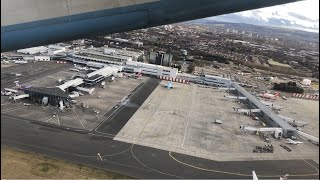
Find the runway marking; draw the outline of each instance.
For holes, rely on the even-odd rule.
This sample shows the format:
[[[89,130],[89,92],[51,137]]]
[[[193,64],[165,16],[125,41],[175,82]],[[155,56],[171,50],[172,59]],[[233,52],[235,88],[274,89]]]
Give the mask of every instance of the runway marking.
[[[2,111],[1,112],[1,113],[5,113],[17,110],[23,109],[26,107],[24,106],[22,107],[18,107],[14,108],[6,109]]]
[[[191,102],[189,107],[190,107],[188,112],[188,116],[187,116],[188,118],[185,130],[182,144],[182,148],[185,149],[184,145],[187,132],[189,124],[190,119],[190,115],[192,106],[194,99],[195,92],[195,88],[193,85],[192,96]]]
[[[19,117],[25,117],[31,114],[40,113],[36,111],[31,111],[33,110],[29,111],[29,113],[26,113],[22,115],[19,115]]]
[[[153,112],[155,112],[159,111],[159,109],[162,104],[163,103],[167,100],[168,96],[169,95],[167,95],[169,91],[166,91],[166,94],[163,95],[165,96],[160,98],[165,98],[165,100],[163,100],[159,103],[161,104],[158,104]],[[152,119],[153,118],[148,118],[147,123],[146,122],[141,131],[142,132],[140,132],[138,137],[141,137],[144,132],[145,134],[145,130],[149,123]],[[147,98],[145,101],[140,107],[142,107],[142,106],[146,101],[149,105],[151,103],[147,101]],[[152,94],[151,92],[150,96]],[[156,104],[151,104],[154,105]]]
[[[77,156],[87,158],[95,158],[98,156],[96,155],[84,155],[71,153],[63,151],[52,149],[48,148],[35,145],[32,145],[23,143],[16,141],[14,142],[16,143],[27,146],[36,148],[43,149],[56,152],[63,153],[65,154]],[[126,152],[131,149],[132,145],[133,146],[132,144],[130,147],[124,150],[113,154],[101,155],[101,157],[109,157],[118,155]]]
[[[12,104],[10,102],[6,102],[2,104],[1,105],[1,106],[9,104]]]
[[[103,135],[99,134],[87,133],[90,135],[99,136],[108,138],[112,139],[116,136],[107,135]]]
[[[170,176],[177,178],[183,179],[183,177],[178,176],[163,172],[155,169],[149,166],[148,166],[140,161],[139,160],[134,154],[133,151],[134,143],[131,147],[131,153],[135,160],[137,161],[142,165],[147,168],[149,168],[149,169],[159,173],[162,174]]]
[[[57,123],[60,127],[60,121],[58,113],[56,117],[57,119]]]
[[[101,161],[103,161],[102,157],[101,157],[100,153],[97,153],[98,156]]]
[[[94,134],[96,135],[101,134],[111,137],[112,135],[113,139],[116,135],[114,134],[108,133],[97,131],[95,132],[99,134]],[[91,134],[95,135],[92,133],[91,133]]]
[[[85,128],[83,124],[77,114],[74,108],[73,110],[77,118],[83,127],[84,128]]]
[[[94,158],[98,157],[96,155],[94,156],[88,156],[76,154],[66,152],[62,151],[56,150],[51,149],[39,146],[27,144],[16,141],[15,141],[16,143],[31,147],[53,151],[66,154],[70,155],[81,156],[79,157],[90,158]],[[104,162],[110,162],[110,163],[119,165],[133,168],[144,170],[149,170],[147,169],[141,168],[134,166],[124,164],[113,161],[107,160],[109,159],[104,159]],[[129,150],[133,145],[132,143],[132,146],[131,146],[127,149],[121,152],[113,154],[101,156],[102,157],[109,157],[121,154]],[[2,141],[3,143],[3,140]]]
[[[227,171],[223,171],[215,169],[209,169],[200,167],[190,164],[183,162],[175,158],[172,154],[172,152],[169,152],[169,156],[175,161],[183,165],[196,169],[204,171],[211,172],[219,173],[232,175],[243,176],[252,176],[252,174],[246,174],[234,172]],[[317,170],[317,173],[311,174],[295,174],[293,175],[289,174],[289,176],[314,176],[319,175],[319,170],[311,164],[308,162],[304,160],[307,163],[315,169]],[[259,175],[257,174],[258,177],[280,177],[284,175]]]
[[[91,125],[87,128],[89,129],[96,123],[99,121],[102,116],[101,116],[99,119],[97,115],[94,115],[98,118],[97,119],[96,121],[91,123]]]

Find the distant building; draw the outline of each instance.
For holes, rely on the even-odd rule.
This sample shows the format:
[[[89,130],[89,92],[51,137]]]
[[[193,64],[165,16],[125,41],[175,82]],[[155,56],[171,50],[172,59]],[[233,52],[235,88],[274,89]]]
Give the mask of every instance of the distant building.
[[[49,45],[48,48],[49,48],[48,51],[48,55],[51,55],[52,56],[62,52],[65,52],[66,51],[66,47],[65,47],[58,45]]]
[[[108,36],[107,35],[104,39],[108,42],[108,44],[125,45],[124,46],[128,45],[127,46],[129,45],[130,46],[143,47],[143,42],[136,41],[132,41],[127,39],[115,38],[113,39],[112,37]]]
[[[167,66],[170,67],[172,62],[173,55],[171,54],[166,54],[168,53],[161,51],[157,51],[159,52],[150,52],[150,58],[149,63],[163,66]]]
[[[220,77],[218,76],[206,75],[204,76],[200,76],[197,81],[197,83],[199,83],[203,84],[216,86],[221,87],[230,87],[231,81],[232,83],[231,79],[227,78]]]
[[[288,70],[291,69],[291,66],[287,64],[280,63],[272,60],[273,59],[269,59],[268,62],[267,62],[270,67],[278,69],[283,69],[281,70],[286,69]]]
[[[103,49],[103,53],[109,55],[113,55],[126,56],[132,58],[132,61],[136,61],[142,56],[143,56],[144,53],[142,52],[131,51],[126,49],[119,49],[107,47],[104,47]]]
[[[50,61],[50,57],[48,56],[34,56],[34,60],[37,61]]]
[[[128,61],[123,69],[124,70],[128,71],[126,70],[132,69],[132,72],[139,72],[139,71],[143,74],[157,76],[165,76],[173,78],[176,78],[178,71],[178,69],[176,68],[166,67],[158,65],[144,63],[140,62]],[[139,70],[140,68],[141,70],[141,71]]]
[[[18,53],[20,53],[32,55],[42,53],[44,53],[48,51],[48,48],[43,46],[38,46],[40,47],[35,47],[24,49],[17,50]]]
[[[123,65],[128,61],[132,61],[132,58],[127,56],[123,56],[110,54],[104,54],[104,53],[91,50],[87,50],[89,51],[83,51],[77,54],[74,54],[73,57],[76,58],[88,61],[92,61],[104,63],[108,64]]]
[[[135,41],[136,42],[131,42],[138,47],[143,47],[143,42]]]
[[[187,56],[187,50],[183,49],[182,48],[181,53],[182,55]]]
[[[301,82],[302,85],[309,86],[311,85],[311,80],[309,79],[303,79]]]

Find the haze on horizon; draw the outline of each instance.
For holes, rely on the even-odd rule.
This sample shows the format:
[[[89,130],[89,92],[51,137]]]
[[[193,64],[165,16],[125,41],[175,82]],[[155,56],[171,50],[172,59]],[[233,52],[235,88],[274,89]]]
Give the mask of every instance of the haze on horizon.
[[[281,27],[319,33],[319,0],[306,0],[282,5],[270,7],[253,10],[246,11],[218,16],[205,18],[217,21],[237,23],[243,23],[256,25]]]

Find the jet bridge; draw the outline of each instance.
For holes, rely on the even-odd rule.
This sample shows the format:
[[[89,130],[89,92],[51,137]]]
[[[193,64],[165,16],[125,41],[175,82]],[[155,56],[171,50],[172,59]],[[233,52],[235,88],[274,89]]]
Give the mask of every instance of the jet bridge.
[[[237,83],[232,81],[231,86],[235,88],[239,96],[243,96],[247,98],[248,103],[250,107],[256,109],[260,109],[261,111],[260,113],[265,123],[273,127],[279,127],[283,129],[283,135],[288,138],[289,138],[295,135],[296,131],[296,129],[289,124],[284,120],[282,119],[269,108],[258,100],[258,99],[247,91]]]

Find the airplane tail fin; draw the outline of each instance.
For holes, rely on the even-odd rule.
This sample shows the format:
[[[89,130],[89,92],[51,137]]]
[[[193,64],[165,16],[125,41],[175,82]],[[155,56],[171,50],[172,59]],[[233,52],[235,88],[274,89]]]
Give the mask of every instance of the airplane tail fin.
[[[258,180],[258,178],[255,172],[256,171],[252,171],[253,180]]]

